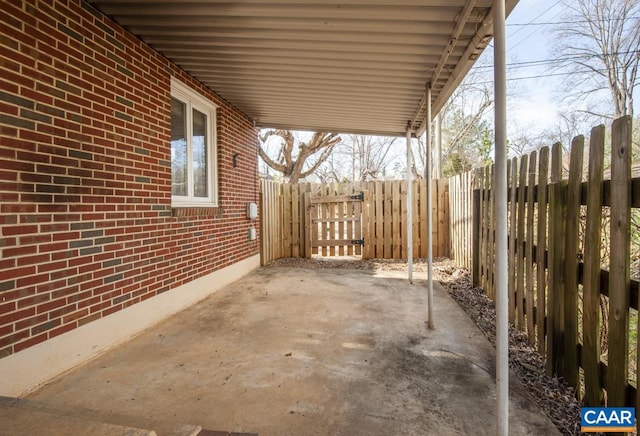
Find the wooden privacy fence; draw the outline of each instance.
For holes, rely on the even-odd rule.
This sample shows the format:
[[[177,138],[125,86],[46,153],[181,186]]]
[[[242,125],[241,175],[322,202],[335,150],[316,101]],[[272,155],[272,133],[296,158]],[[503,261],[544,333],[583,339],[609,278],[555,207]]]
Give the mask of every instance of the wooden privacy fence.
[[[262,265],[283,257],[295,257],[360,255],[364,258],[402,259],[407,257],[407,182],[401,180],[324,184],[306,183],[292,184],[261,180]],[[448,179],[432,180],[432,209],[433,217],[432,246],[434,256],[449,256],[450,242]],[[426,257],[427,252],[426,205],[426,181],[415,179],[412,183],[413,204],[412,211],[413,253],[415,258]],[[331,198],[355,195],[363,193],[360,219],[349,218],[347,208]],[[326,242],[312,244],[311,225],[318,234],[328,235],[337,241],[334,246]],[[362,247],[346,245],[344,240],[364,239]],[[313,217],[309,212],[311,205],[318,212]],[[359,220],[359,228],[349,227],[351,222],[355,224]]]
[[[472,267],[473,235],[473,219],[474,213],[473,208],[474,204],[473,197],[476,174],[472,172],[468,172],[449,178],[449,205],[450,231],[450,258],[456,261],[457,265],[462,266],[470,270]]]
[[[630,222],[640,207],[640,179],[631,177],[631,118],[625,117],[614,121],[611,132],[610,177],[605,177],[605,127],[599,126],[591,131],[587,160],[584,156],[584,137],[578,136],[572,142],[568,161],[563,156],[562,147],[558,144],[510,161],[508,168],[508,272],[509,320],[520,330],[527,333],[530,340],[547,359],[547,372],[562,377],[573,386],[584,390],[586,405],[602,405],[605,389],[608,406],[633,406],[638,404],[635,373],[638,364],[637,339],[638,281],[630,279],[630,240],[638,240],[637,228],[632,235]],[[493,167],[487,167],[467,177],[467,182],[475,181],[474,205],[465,212],[473,217],[472,238],[474,242],[472,254],[473,279],[495,302],[495,210],[493,202]],[[459,186],[451,183],[452,198],[462,194]],[[452,221],[461,220],[452,210]],[[589,161],[585,172],[584,160]]]

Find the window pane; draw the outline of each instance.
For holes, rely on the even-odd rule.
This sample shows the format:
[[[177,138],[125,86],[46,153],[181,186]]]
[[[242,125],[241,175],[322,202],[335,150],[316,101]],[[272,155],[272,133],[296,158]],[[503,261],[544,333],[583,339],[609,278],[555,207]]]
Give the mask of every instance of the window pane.
[[[194,189],[194,197],[208,197],[208,167],[207,144],[208,140],[207,135],[207,116],[204,114],[194,109],[192,114],[193,118],[192,156],[193,161]]]
[[[186,125],[186,105],[173,97],[171,100],[171,152],[172,174],[172,195],[187,196],[187,181],[188,177],[187,158],[187,147],[185,127]]]

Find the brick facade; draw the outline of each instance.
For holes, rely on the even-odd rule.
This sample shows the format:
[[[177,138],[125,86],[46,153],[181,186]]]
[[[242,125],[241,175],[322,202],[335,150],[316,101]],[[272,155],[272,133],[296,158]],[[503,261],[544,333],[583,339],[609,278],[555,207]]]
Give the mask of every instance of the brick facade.
[[[258,241],[248,241],[248,230],[253,224],[246,217],[246,203],[257,202],[257,133],[250,119],[135,37],[80,0],[2,0],[0,8],[0,359],[259,253]],[[219,208],[171,209],[170,126],[170,79],[173,75],[218,104],[217,125]],[[237,168],[231,163],[238,152]]]

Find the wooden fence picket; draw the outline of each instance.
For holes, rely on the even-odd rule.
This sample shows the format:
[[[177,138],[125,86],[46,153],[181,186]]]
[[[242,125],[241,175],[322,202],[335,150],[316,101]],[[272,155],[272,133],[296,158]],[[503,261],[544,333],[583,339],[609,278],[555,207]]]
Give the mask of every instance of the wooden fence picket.
[[[496,292],[495,281],[496,277],[495,273],[496,269],[495,267],[496,263],[496,205],[495,190],[490,188],[496,185],[496,164],[491,164],[491,183],[489,191],[489,200],[491,215],[491,224],[489,227],[489,261],[491,266],[489,269],[489,287],[494,302],[496,298]]]
[[[566,211],[564,193],[564,184],[562,179],[563,163],[562,145],[557,143],[552,146],[551,159],[551,183],[549,195],[549,276],[548,301],[547,313],[548,319],[548,326],[551,326],[551,332],[547,336],[547,368],[548,374],[562,374],[563,367],[561,359],[563,342],[564,290],[564,278],[563,274],[564,258],[564,235]]]
[[[517,300],[515,291],[516,287],[516,265],[517,211],[517,158],[512,158],[508,167],[509,198],[510,202],[508,206],[509,215],[508,240],[508,249],[509,253],[508,258],[508,317],[509,321],[512,325],[516,325],[516,304]]]
[[[621,407],[626,405],[626,391],[628,372],[628,327],[630,271],[629,259],[630,255],[631,158],[631,119],[627,116],[614,121],[612,129],[611,164],[611,226],[610,230],[611,252],[616,254],[611,256],[609,270],[609,314],[608,361],[616,363],[608,368],[606,383],[608,406],[613,407]]]
[[[403,180],[400,184],[401,213],[400,214],[400,228],[401,226],[400,239],[401,240],[400,247],[401,249],[400,258],[407,259],[408,250],[407,245],[404,241],[408,241],[407,224],[407,213],[408,209],[406,200],[408,191],[407,190],[407,182]]]
[[[524,306],[525,294],[525,261],[524,250],[525,228],[525,217],[526,205],[525,201],[528,161],[527,157],[523,156],[520,160],[519,176],[518,178],[519,182],[517,190],[517,226],[515,231],[516,235],[516,286],[515,291],[516,295],[517,327],[520,331],[525,331],[526,325],[524,318],[525,314]]]
[[[483,216],[484,230],[484,243],[482,255],[485,260],[483,271],[483,287],[491,299],[493,299],[493,295],[490,283],[490,276],[493,266],[490,246],[492,242],[492,238],[489,237],[492,235],[492,215],[491,211],[492,207],[491,188],[492,175],[491,166],[487,166],[485,169],[484,196]]]
[[[604,148],[605,130],[604,126],[599,126],[592,129],[590,138],[588,180],[587,189],[587,210],[584,249],[583,312],[583,342],[581,360],[584,371],[586,405],[593,407],[600,407],[603,402],[602,384],[600,377],[600,287],[601,251],[602,239],[601,235],[603,191]]]
[[[535,151],[530,154],[528,166],[529,170],[526,197],[526,235],[524,252],[526,261],[525,267],[526,285],[525,305],[526,327],[528,338],[531,344],[535,344],[534,291],[534,283],[535,281],[534,268],[535,263],[534,258],[534,253],[535,241],[534,237],[535,191],[535,180],[536,172],[537,154]]]
[[[420,234],[422,225],[420,219],[420,209],[419,205],[421,200],[420,197],[420,180],[412,180],[412,187],[413,191],[412,194],[412,198],[414,202],[412,209],[413,254],[414,258],[421,258],[420,241]]]
[[[420,180],[420,213],[424,218],[424,222],[420,226],[420,257],[427,258],[427,220],[427,209],[432,206],[427,205],[427,182],[424,180]]]
[[[580,136],[573,139],[570,152],[570,162],[566,198],[566,222],[564,242],[565,242],[564,286],[564,342],[563,347],[564,375],[566,382],[575,388],[578,384],[578,360],[577,356],[578,334],[578,283],[579,223],[581,212],[581,187],[583,168],[583,159],[584,137]]]
[[[390,258],[398,259],[401,258],[401,246],[400,219],[401,219],[400,214],[401,210],[400,205],[400,183],[395,183],[389,182],[391,189],[391,204],[390,213],[388,216],[389,221],[391,221],[391,230],[390,241],[391,245]]]
[[[547,265],[546,261],[547,243],[547,237],[548,189],[549,155],[549,147],[543,147],[540,151],[540,155],[538,171],[537,202],[537,220],[536,257],[536,325],[537,347],[539,353],[544,355],[546,350],[546,343],[545,339],[547,320],[546,316],[547,300],[546,292],[547,286]]]
[[[473,207],[475,207],[473,183],[474,177],[472,172],[468,172],[449,178],[445,193],[442,197],[449,200],[448,208],[450,229],[448,235],[444,236],[445,241],[449,240],[449,256],[456,261],[457,264],[471,270],[473,254],[472,253],[474,229],[474,216]],[[441,207],[447,208],[445,203]],[[444,219],[446,223],[446,217],[440,217]]]

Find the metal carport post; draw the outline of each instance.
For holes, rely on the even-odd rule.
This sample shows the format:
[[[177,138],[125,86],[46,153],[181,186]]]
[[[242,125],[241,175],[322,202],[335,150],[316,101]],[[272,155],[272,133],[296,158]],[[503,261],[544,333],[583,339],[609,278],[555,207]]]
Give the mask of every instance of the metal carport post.
[[[506,170],[507,166],[506,131],[506,110],[505,11],[505,0],[493,0],[494,52],[495,132],[495,178],[496,242],[496,250],[495,272],[496,278],[496,355],[497,425],[497,434],[503,436],[508,435],[509,424],[508,419],[509,387],[508,364],[508,307],[507,210],[507,183]]]
[[[431,167],[432,163],[431,154],[431,130],[432,112],[431,99],[432,95],[431,88],[431,83],[428,83],[425,91],[425,101],[426,105],[425,116],[425,140],[426,150],[424,176],[425,176],[427,191],[426,195],[427,211],[427,239],[428,285],[427,295],[428,311],[428,316],[427,321],[429,329],[434,329],[433,310],[433,261],[432,238],[432,182],[431,184],[432,171]]]

